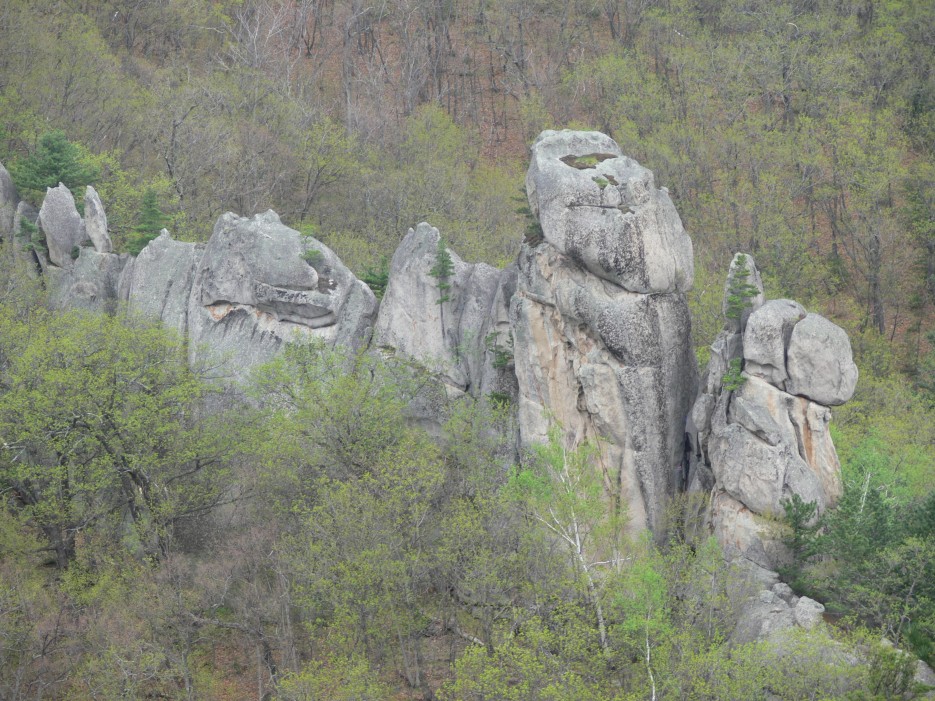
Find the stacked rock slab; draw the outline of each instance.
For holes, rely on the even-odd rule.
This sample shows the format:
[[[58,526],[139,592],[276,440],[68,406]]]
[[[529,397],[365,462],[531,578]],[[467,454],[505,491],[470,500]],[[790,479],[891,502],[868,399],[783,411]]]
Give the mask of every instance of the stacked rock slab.
[[[376,309],[376,301],[370,289],[355,277],[329,248],[311,237],[305,237],[282,223],[276,213],[271,210],[248,219],[228,213],[220,217],[197,265],[188,304],[187,322],[192,364],[221,363],[231,380],[244,381],[253,367],[271,359],[285,343],[316,338],[331,346],[341,345],[353,351],[368,342]]]
[[[762,287],[752,258],[739,253],[732,263],[724,298],[735,296],[739,285],[750,284],[743,313],[734,314],[712,345],[710,363],[687,425],[692,451],[689,490],[711,494],[708,516],[711,528],[729,557],[742,557],[771,570],[782,564],[785,554],[770,520],[784,515],[783,503],[796,494],[805,502],[816,502],[819,514],[835,503],[842,491],[839,463],[828,428],[831,416],[828,406],[847,402],[854,390],[857,374],[846,333],[836,325],[790,300],[762,301]],[[745,270],[747,281],[737,281],[737,270]]]
[[[693,277],[692,244],[666,191],[655,187],[652,173],[624,155],[613,140],[598,132],[546,131],[535,142],[526,182],[530,206],[542,229],[542,240],[524,243],[519,258],[519,276],[511,307],[519,397],[518,416],[522,445],[529,446],[546,441],[551,427],[560,424],[569,448],[588,440],[598,446],[607,495],[627,510],[632,530],[661,530],[666,503],[679,486],[684,453],[684,422],[696,387],[696,364],[690,343],[690,319],[684,293],[691,288]]]
[[[512,379],[511,334],[509,326],[509,302],[515,286],[516,270],[514,265],[502,271],[483,263],[471,264],[462,261],[455,252],[444,248],[450,263],[450,273],[441,276],[438,268],[441,236],[438,230],[425,222],[407,233],[394,255],[390,266],[389,277],[374,332],[374,346],[416,360],[441,380],[446,397],[456,397],[466,393],[479,398],[496,392],[508,396],[515,395],[515,383]]]

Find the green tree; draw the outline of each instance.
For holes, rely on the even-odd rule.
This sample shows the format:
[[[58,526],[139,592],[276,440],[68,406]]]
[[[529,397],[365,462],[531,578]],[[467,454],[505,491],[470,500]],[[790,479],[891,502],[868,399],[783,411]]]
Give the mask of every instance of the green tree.
[[[160,207],[157,192],[149,187],[144,193],[141,202],[136,224],[131,231],[127,244],[127,251],[136,257],[147,244],[158,236],[168,220]]]
[[[619,568],[622,558],[620,538],[626,517],[609,506],[605,497],[603,480],[599,468],[593,464],[594,448],[586,443],[573,449],[568,447],[559,427],[550,430],[549,443],[537,447],[533,458],[511,476],[510,488],[536,521],[557,539],[567,551],[584,587],[595,617],[602,649],[608,653],[607,626],[601,594],[602,571]]]
[[[11,175],[19,190],[27,193],[34,198],[34,204],[44,195],[46,188],[55,187],[60,183],[73,190],[95,182],[100,176],[100,171],[89,163],[89,154],[83,147],[68,140],[64,131],[56,130],[44,134],[40,137],[37,149],[33,154],[14,163],[11,169]]]
[[[210,386],[186,365],[182,344],[162,328],[139,320],[114,318],[75,312],[52,314],[39,308],[25,318],[18,318],[6,308],[0,308],[0,353],[3,390],[0,394],[0,435],[4,435],[4,448],[0,456],[0,486],[14,496],[20,516],[44,535],[55,564],[62,569],[74,558],[79,537],[86,533],[101,532],[142,554],[164,556],[170,551],[175,526],[233,495],[225,482],[232,445],[230,429],[212,429],[202,404],[211,392]]]
[[[791,556],[791,562],[789,566],[781,569],[781,573],[786,580],[792,582],[794,586],[801,575],[803,566],[807,560],[818,552],[817,534],[821,524],[816,517],[817,502],[804,502],[798,494],[793,494],[791,498],[781,502],[785,513],[785,524],[788,528],[781,541],[788,549]]]

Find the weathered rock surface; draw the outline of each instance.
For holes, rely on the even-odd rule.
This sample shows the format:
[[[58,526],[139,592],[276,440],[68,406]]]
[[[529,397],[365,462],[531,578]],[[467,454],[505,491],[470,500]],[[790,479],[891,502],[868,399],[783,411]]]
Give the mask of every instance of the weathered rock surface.
[[[275,212],[268,211],[248,219],[229,213],[220,217],[198,263],[188,307],[188,329],[191,361],[197,364],[210,358],[226,367],[232,379],[245,380],[252,368],[272,358],[284,343],[316,337],[333,346],[340,339],[354,348],[367,343],[376,310],[376,301],[371,291],[350,272],[330,249],[311,237],[305,237],[283,224]]]
[[[90,184],[86,189],[86,193],[84,197],[84,220],[86,233],[98,253],[109,253],[113,251],[113,246],[108,231],[106,214],[98,194]]]
[[[173,240],[164,228],[160,235],[148,243],[139,254],[125,269],[119,285],[118,297],[127,302],[129,308],[149,318],[158,319],[167,327],[184,334],[188,328],[188,309],[196,270],[205,246],[198,244]]]
[[[45,238],[51,263],[61,268],[70,268],[74,262],[72,255],[75,248],[81,246],[87,239],[84,224],[78,212],[71,191],[60,183],[57,187],[48,189],[39,212],[39,224]]]
[[[708,516],[712,530],[729,557],[743,557],[765,568],[776,568],[787,556],[770,521],[784,514],[783,503],[796,494],[806,503],[815,502],[819,514],[833,505],[842,493],[840,466],[828,429],[831,413],[825,404],[830,398],[843,401],[851,395],[856,374],[845,332],[790,299],[764,302],[750,314],[726,321],[724,330],[713,343],[708,372],[687,424],[691,450],[689,489],[712,493]],[[722,383],[731,361],[740,359],[742,370],[731,390]],[[824,371],[825,377],[819,380],[799,369],[807,366]],[[732,287],[729,283],[725,288],[725,308]],[[755,271],[753,259],[746,255],[748,265]]]
[[[13,231],[14,218],[19,198],[14,184],[8,172],[0,162],[0,239],[8,240]]]
[[[806,310],[799,304],[791,300],[780,299],[768,301],[748,316],[743,336],[744,370],[750,375],[762,378],[783,390],[788,377],[786,369],[786,352],[794,325],[806,316]]]
[[[480,385],[487,363],[485,343],[485,335],[494,301],[500,289],[500,271],[487,264],[466,264],[455,252],[448,250],[452,271],[444,282],[451,287],[439,289],[440,279],[431,272],[437,263],[440,234],[437,229],[424,222],[409,231],[397,249],[391,261],[389,277],[374,331],[374,344],[379,347],[390,348],[406,357],[415,359],[453,388],[463,392]]]
[[[116,310],[119,280],[123,269],[131,257],[127,254],[100,253],[89,247],[81,247],[79,257],[68,268],[51,267],[46,271],[52,306],[59,309],[70,308],[79,308],[99,312],[112,313]]]
[[[822,616],[825,610],[823,605],[807,597],[795,597],[787,585],[778,582],[769,589],[762,589],[759,593],[748,600],[741,611],[738,621],[729,641],[735,645],[767,640],[781,643],[784,633],[796,627],[811,630],[823,624]]]
[[[546,240],[536,246],[524,245],[518,258],[519,275],[511,309],[515,341],[515,364],[519,391],[518,412],[521,442],[525,447],[547,440],[551,425],[561,424],[569,448],[590,440],[599,448],[607,495],[627,509],[633,530],[661,530],[664,507],[682,479],[683,427],[694,392],[697,366],[691,349],[688,307],[682,293],[692,285],[691,244],[665,192],[655,188],[651,174],[619,151],[617,145],[603,134],[545,131],[536,142],[526,184],[532,210],[537,213]],[[593,155],[597,165],[581,169],[574,165]]]
[[[725,330],[731,333],[740,333],[745,326],[750,315],[759,309],[765,302],[764,289],[760,273],[755,264],[753,258],[743,253],[736,253],[729,266],[727,277],[724,288],[724,295],[722,303],[722,313],[725,319]],[[729,304],[731,294],[739,289],[746,292],[746,306],[736,318],[730,315]]]
[[[817,314],[809,314],[794,326],[788,346],[787,370],[789,374],[788,389],[790,393],[803,395],[823,405],[842,405],[852,397],[857,382],[858,370],[853,361],[849,340],[844,330]]]
[[[629,291],[644,293],[673,293],[691,290],[693,279],[692,244],[665,189],[656,189],[652,172],[622,154],[614,140],[600,132],[544,131],[532,146],[532,160],[525,180],[531,209],[538,218],[546,241],[593,274]]]

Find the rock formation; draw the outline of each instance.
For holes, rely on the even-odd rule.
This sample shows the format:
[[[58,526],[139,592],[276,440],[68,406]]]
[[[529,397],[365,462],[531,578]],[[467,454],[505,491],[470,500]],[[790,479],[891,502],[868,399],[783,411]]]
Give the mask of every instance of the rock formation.
[[[105,211],[97,192],[90,184],[86,189],[86,193],[84,197],[84,218],[86,233],[94,245],[95,250],[99,253],[111,253],[113,248],[107,227],[107,219]]]
[[[329,345],[355,349],[367,344],[376,309],[376,300],[369,288],[355,277],[329,248],[312,237],[304,237],[283,224],[274,212],[268,211],[248,219],[229,213],[219,219],[197,265],[188,302],[187,325],[192,361],[205,360],[209,356],[221,359],[234,379],[244,380],[252,367],[270,360],[285,342],[315,337],[322,339]]]
[[[179,242],[164,231],[135,258],[113,253],[104,210],[94,188],[87,188],[83,221],[64,185],[49,190],[38,214],[19,203],[5,170],[0,169],[0,235],[25,217],[39,222],[48,250],[48,259],[38,245],[33,253],[46,274],[55,305],[114,311],[118,302],[188,336],[192,363],[209,362],[238,383],[290,341],[317,337],[332,346],[396,353],[429,370],[435,380],[413,406],[413,417],[438,428],[447,402],[466,396],[493,398],[514,406],[520,451],[547,439],[551,428],[560,424],[568,448],[592,441],[609,500],[626,510],[633,530],[661,530],[667,501],[680,487],[711,494],[707,520],[728,553],[770,568],[783,556],[763,519],[782,514],[782,502],[794,493],[827,509],[841,492],[838,462],[828,431],[829,406],[848,400],[857,379],[845,333],[789,299],[765,302],[758,272],[751,258],[739,254],[731,264],[724,298],[725,328],[712,344],[710,364],[698,388],[686,294],[693,281],[692,244],[665,189],[656,188],[652,173],[621,153],[616,143],[599,132],[545,131],[534,143],[526,183],[529,205],[540,231],[524,242],[516,264],[501,271],[484,264],[468,264],[445,246],[440,232],[425,222],[409,230],[393,257],[386,292],[379,308],[373,295],[325,245],[284,225],[272,210],[248,219],[229,213],[220,217],[207,244]],[[686,425],[691,463],[686,460]]]
[[[0,163],[0,239],[7,240],[14,231],[14,218],[18,201],[18,197],[16,189],[8,172],[4,166]]]
[[[87,239],[84,223],[76,208],[73,195],[67,187],[60,183],[57,187],[48,189],[39,212],[39,225],[45,237],[49,258],[52,264],[61,268],[70,268],[77,257],[77,250]]]
[[[510,393],[512,389],[506,366],[511,364],[510,350],[509,304],[515,285],[516,271],[513,265],[503,272],[483,263],[467,264],[455,252],[445,249],[450,261],[451,273],[441,280],[436,270],[441,236],[438,230],[424,222],[409,231],[392,258],[388,282],[374,332],[374,345],[417,360],[442,380],[449,396],[467,392],[475,396],[485,396],[493,392]],[[502,362],[497,362],[497,351],[504,354]]]
[[[543,241],[524,244],[519,257],[519,277],[510,315],[514,329],[519,423],[522,444],[528,446],[545,440],[550,426],[558,421],[572,445],[588,440],[597,443],[606,490],[628,513],[633,529],[660,528],[665,504],[677,489],[682,471],[684,422],[696,388],[696,362],[691,348],[689,311],[683,293],[692,286],[692,245],[665,190],[654,187],[652,174],[621,153],[616,143],[600,133],[544,132],[533,146],[532,162],[526,179],[531,211],[538,213]]]
[[[38,223],[45,247],[18,238],[18,252],[33,256],[45,275],[52,305],[112,313],[124,302],[129,310],[154,319],[188,337],[191,363],[209,363],[235,382],[244,382],[254,366],[270,360],[285,342],[315,336],[328,344],[354,349],[367,346],[376,313],[376,301],[371,291],[346,268],[332,251],[312,237],[305,237],[286,226],[272,210],[247,220],[228,212],[219,219],[207,245],[175,241],[165,229],[135,257],[113,253],[105,211],[93,186],[86,188],[84,219],[79,215],[70,191],[61,185],[48,190],[39,212],[3,192],[1,205],[11,204],[15,213],[10,229],[17,230],[22,219]]]
[[[794,300],[763,301],[762,288],[753,258],[738,253],[733,262],[725,290],[725,309],[734,309],[711,348],[711,359],[688,423],[692,454],[689,489],[712,495],[708,515],[710,525],[728,556],[740,556],[770,570],[783,563],[785,553],[769,519],[784,516],[783,502],[796,494],[805,502],[816,502],[819,513],[833,505],[842,492],[839,462],[828,430],[831,414],[827,405],[844,403],[852,395],[858,375],[845,332],[818,314],[810,314]]]

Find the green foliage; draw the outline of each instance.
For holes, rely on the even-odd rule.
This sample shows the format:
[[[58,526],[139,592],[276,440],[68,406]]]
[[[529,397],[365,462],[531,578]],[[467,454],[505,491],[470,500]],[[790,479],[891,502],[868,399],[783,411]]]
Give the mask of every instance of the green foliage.
[[[25,247],[25,250],[31,250],[35,251],[41,255],[48,257],[48,251],[44,237],[40,231],[38,225],[30,221],[25,217],[20,220],[20,226],[22,238],[28,242]]]
[[[307,663],[301,672],[288,675],[280,682],[278,698],[288,701],[317,701],[322,698],[336,701],[381,701],[391,694],[391,688],[381,682],[365,658],[358,655],[344,656],[333,654],[323,661],[314,661]]]
[[[817,534],[820,527],[820,521],[816,518],[817,502],[804,502],[798,494],[793,494],[791,498],[783,500],[781,504],[784,510],[784,523],[787,529],[782,538],[783,544],[788,548],[792,561],[789,566],[780,570],[780,574],[794,585],[800,575],[804,563],[818,552]]]
[[[221,500],[225,491],[223,459],[230,447],[226,435],[208,431],[205,418],[196,425],[192,419],[211,388],[186,366],[179,342],[162,329],[136,320],[122,320],[77,313],[53,315],[38,309],[23,319],[1,308],[3,392],[0,396],[0,429],[10,447],[0,461],[0,485],[16,495],[23,515],[41,530],[59,567],[65,567],[73,558],[79,533],[100,531],[123,539],[140,554],[166,555],[172,542],[175,524]],[[131,525],[125,532],[122,517]]]
[[[135,256],[139,254],[147,244],[158,236],[167,223],[167,218],[160,208],[157,191],[149,187],[143,194],[137,218],[137,223],[133,228],[127,242],[127,251]]]
[[[725,316],[729,319],[739,320],[751,306],[751,300],[760,292],[756,286],[748,281],[751,271],[748,266],[746,254],[738,253],[736,259],[736,264],[733,268],[727,295]]]
[[[511,331],[507,336],[505,345],[500,345],[497,332],[494,332],[485,337],[485,346],[489,352],[493,355],[492,365],[494,369],[502,369],[511,365],[514,361],[513,344],[513,336]]]
[[[371,289],[374,293],[377,299],[382,299],[389,281],[389,258],[383,255],[377,268],[366,268],[364,273],[362,279]]]
[[[321,264],[324,259],[324,254],[318,249],[311,248],[303,254],[303,258],[310,266],[314,267]]]
[[[742,375],[742,358],[734,358],[729,361],[728,365],[728,369],[722,377],[722,387],[727,391],[735,391],[741,388],[747,379]]]
[[[440,305],[451,300],[448,292],[451,288],[450,277],[454,271],[453,261],[443,238],[440,238],[438,242],[435,263],[428,274],[436,279],[439,292],[439,298],[436,302]]]
[[[46,188],[55,187],[60,183],[72,190],[91,184],[100,177],[100,170],[88,164],[89,154],[85,148],[68,140],[64,131],[54,130],[41,135],[35,152],[28,157],[15,161],[11,169],[11,174],[18,189],[29,194],[36,199],[34,205],[44,195]]]

